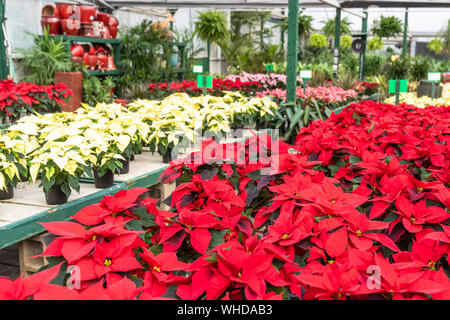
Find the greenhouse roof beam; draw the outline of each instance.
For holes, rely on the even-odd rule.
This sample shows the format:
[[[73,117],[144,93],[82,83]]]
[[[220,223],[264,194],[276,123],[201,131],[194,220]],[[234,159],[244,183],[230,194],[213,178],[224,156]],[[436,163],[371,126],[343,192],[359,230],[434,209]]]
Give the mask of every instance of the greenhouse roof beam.
[[[332,0],[318,0],[325,5],[331,6],[332,7],[341,9],[346,12],[359,17],[363,19],[365,18],[365,14],[361,13],[351,10],[343,8],[341,6],[338,1]],[[300,1],[300,5],[303,6],[302,1]]]
[[[243,0],[215,1],[209,1],[195,0],[191,1],[185,0],[145,0],[141,1],[135,0],[110,0],[101,2],[105,2],[111,6],[118,7],[139,5],[170,8],[176,8],[189,7],[196,8],[201,7],[208,8],[237,9],[241,10],[244,9],[263,9],[286,8],[288,7],[288,0],[254,1]],[[311,7],[324,7],[329,6],[337,8],[341,8],[339,2],[335,0],[316,0],[304,1],[300,0],[300,5],[302,8]],[[348,13],[364,19],[364,14],[348,9],[342,8],[342,10]]]
[[[371,6],[376,6],[382,8],[450,8],[450,1],[426,1],[424,0],[420,1],[412,0],[408,1],[388,0],[345,0],[340,2],[341,8],[367,8]]]
[[[144,0],[140,1],[136,0],[129,1],[125,0],[108,0],[107,3],[115,7],[139,5],[140,6],[150,5],[155,7],[176,8],[184,8],[188,7],[195,8],[205,8],[242,9],[249,8],[247,9],[268,8],[288,8],[288,0],[275,1],[277,0],[269,1],[254,1],[250,2],[244,1],[193,1],[173,0],[175,1],[165,0]]]

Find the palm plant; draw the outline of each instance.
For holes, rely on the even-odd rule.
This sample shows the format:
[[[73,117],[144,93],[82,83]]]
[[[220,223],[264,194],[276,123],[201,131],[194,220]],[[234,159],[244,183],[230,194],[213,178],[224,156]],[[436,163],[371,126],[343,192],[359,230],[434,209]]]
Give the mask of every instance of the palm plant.
[[[34,45],[29,49],[20,49],[19,52],[23,54],[23,63],[30,73],[24,77],[23,81],[35,83],[39,85],[46,85],[54,83],[54,72],[67,72],[72,70],[73,66],[68,50],[66,49],[70,44],[59,38],[49,37],[49,29],[46,29],[43,36],[35,34],[27,33],[33,37]]]
[[[197,41],[195,41],[197,37],[195,33],[188,28],[185,28],[181,30],[174,29],[174,33],[175,37],[174,36],[174,41],[179,42],[186,43],[185,52],[185,65],[186,69],[185,78],[193,78],[194,74],[192,71],[192,67],[195,63],[195,57],[202,53],[205,49],[199,45]]]
[[[334,18],[331,18],[326,21],[324,21],[325,23],[321,30],[323,34],[327,36],[328,38],[333,37],[334,37],[335,33],[335,29],[336,23]],[[351,33],[351,31],[350,27],[352,23],[351,22],[347,17],[344,17],[340,22],[340,36]]]
[[[411,61],[411,68],[409,73],[410,75],[410,79],[413,81],[419,81],[427,78],[427,74],[431,69],[431,64],[429,61],[428,57],[420,56],[417,57],[413,58]]]
[[[211,42],[219,45],[220,40],[224,39],[229,37],[230,33],[227,26],[227,22],[226,18],[221,11],[211,10],[200,13],[195,22],[195,33],[198,37],[198,38],[207,42],[207,46],[208,62],[210,57],[210,48]]]
[[[314,30],[312,25],[313,21],[313,17],[308,15],[302,14],[301,10],[298,15],[298,35],[299,55],[303,54],[305,44],[305,40],[309,34],[311,34]],[[288,17],[287,17],[281,21],[278,25],[278,26],[281,30],[283,33],[287,31],[288,25]]]

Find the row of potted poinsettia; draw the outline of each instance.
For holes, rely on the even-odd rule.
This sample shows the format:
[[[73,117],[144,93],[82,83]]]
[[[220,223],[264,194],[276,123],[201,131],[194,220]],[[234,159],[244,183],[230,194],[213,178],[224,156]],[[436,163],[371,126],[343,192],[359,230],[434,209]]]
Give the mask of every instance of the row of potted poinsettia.
[[[42,85],[42,86],[32,83],[21,82],[17,83],[11,80],[0,80],[0,92],[2,93],[0,97],[0,119],[4,124],[8,118],[12,122],[24,113],[30,114],[34,111],[41,113],[61,111],[61,105],[63,105],[69,100],[73,92],[62,83],[55,85]]]
[[[159,101],[155,100],[137,100],[128,105],[128,110],[140,116],[149,126],[151,131],[148,141],[151,152],[156,151],[164,157],[170,154],[172,149],[176,147],[181,142],[193,143],[201,131],[208,131],[217,134],[226,134],[234,128],[241,128],[253,125],[266,117],[273,116],[273,110],[279,107],[269,98],[248,98],[237,92],[226,92],[222,97],[204,96],[191,97],[185,93],[175,93]]]
[[[254,98],[250,100],[241,96],[237,93],[230,94],[224,98],[208,97],[191,98],[185,94],[177,94],[160,101],[150,101],[140,100],[130,105],[128,109],[119,104],[99,104],[94,107],[84,106],[73,113],[55,113],[38,116],[34,115],[22,118],[18,123],[9,127],[6,133],[0,136],[1,165],[0,170],[0,197],[7,198],[13,197],[13,190],[19,181],[28,180],[34,182],[39,178],[48,204],[60,204],[66,202],[72,190],[79,191],[79,182],[82,176],[93,177],[97,188],[105,188],[114,184],[114,173],[127,173],[132,155],[142,152],[142,146],[149,146],[152,152],[156,151],[168,161],[167,155],[171,155],[171,149],[186,137],[190,143],[194,141],[198,129],[225,133],[230,131],[231,124],[247,122],[257,115],[264,115],[277,106],[269,99]]]
[[[193,155],[172,163],[161,176],[162,182],[180,182],[170,197],[170,212],[156,208],[157,199],[143,197],[147,188],[123,190],[77,212],[71,221],[41,223],[55,237],[40,257],[51,257],[47,269],[24,279],[3,279],[0,299],[97,299],[274,300],[450,300],[450,268],[448,262],[450,239],[450,151],[449,147],[450,109],[430,107],[423,109],[403,105],[395,106],[365,101],[350,106],[322,121],[316,121],[299,131],[295,142],[291,145],[276,140],[253,137],[242,143],[237,141],[228,148],[209,140]],[[76,287],[63,275],[76,268],[79,272]],[[265,148],[272,150],[270,155],[259,151]],[[278,158],[278,166],[269,160]],[[231,153],[215,152],[226,149]],[[193,164],[191,158],[200,160]]]
[[[96,108],[84,108],[75,113],[57,113],[40,116],[30,116],[22,118],[18,123],[8,128],[8,132],[0,136],[0,144],[3,161],[0,170],[0,195],[4,199],[13,198],[13,189],[19,181],[30,181],[34,182],[39,178],[43,188],[47,203],[51,205],[66,203],[73,189],[79,192],[81,176],[88,176],[94,178],[96,188],[104,188],[114,185],[114,173],[124,174],[128,172],[132,153],[141,150],[142,138],[148,135],[148,126],[137,119],[126,118],[122,120],[118,117],[112,118],[112,114],[101,110],[100,106]]]

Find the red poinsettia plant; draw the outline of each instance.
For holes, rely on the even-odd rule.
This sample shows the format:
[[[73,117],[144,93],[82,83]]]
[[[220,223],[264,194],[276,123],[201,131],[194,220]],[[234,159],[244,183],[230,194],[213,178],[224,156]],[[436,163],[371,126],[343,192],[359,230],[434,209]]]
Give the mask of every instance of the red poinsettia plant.
[[[378,92],[380,88],[379,83],[363,81],[359,82],[357,82],[354,87],[354,90],[359,93],[357,94],[370,96]]]
[[[177,188],[165,202],[171,210],[158,210],[159,200],[142,196],[148,189],[138,188],[121,191],[81,210],[73,216],[74,221],[41,223],[55,237],[42,255],[50,261],[47,269],[25,279],[1,279],[3,299],[221,299],[226,300],[257,299],[335,299],[339,300],[374,299],[450,299],[450,288],[448,254],[450,250],[450,148],[450,112],[444,108],[382,105],[366,100],[360,104],[353,104],[324,121],[316,121],[299,131],[294,146],[275,140],[265,134],[230,144],[217,144],[212,139],[204,142],[200,151],[172,162],[160,178],[163,184],[178,180]]]
[[[196,81],[190,81],[184,80],[180,82],[162,83],[153,83],[148,85],[151,97],[160,99],[177,92],[181,92],[189,94],[191,96],[200,96],[203,92],[203,88],[198,87]],[[257,81],[245,81],[225,79],[213,78],[212,87],[207,89],[207,93],[211,95],[222,95],[222,91],[238,91],[245,95],[253,95],[253,97],[262,85]]]
[[[62,105],[63,105],[69,100],[72,95],[72,91],[67,88],[65,84],[61,83],[54,85],[46,85],[40,86],[36,84],[23,82],[16,83],[11,80],[2,80],[0,83],[0,118],[4,121],[8,118],[16,119],[23,112],[32,113],[33,111],[38,112],[51,112],[60,111]]]

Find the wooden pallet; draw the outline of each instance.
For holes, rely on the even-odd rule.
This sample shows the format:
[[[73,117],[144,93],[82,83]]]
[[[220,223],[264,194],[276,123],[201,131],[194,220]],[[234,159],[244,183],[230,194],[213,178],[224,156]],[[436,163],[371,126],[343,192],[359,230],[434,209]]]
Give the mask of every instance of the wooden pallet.
[[[31,257],[42,254],[45,250],[50,240],[49,233],[45,232],[19,242],[19,254],[20,274],[26,277],[35,273],[48,263],[46,257],[41,257],[30,259]],[[159,207],[160,210],[168,210],[170,207],[161,202],[171,195],[176,186],[175,181],[168,184],[157,184],[149,191],[143,194],[141,198],[149,197],[160,198]]]
[[[42,267],[47,264],[47,258],[41,257],[30,259],[32,257],[43,253],[47,246],[47,244],[45,240],[45,236],[50,235],[46,232],[27,239],[19,242],[19,255],[20,273],[24,278],[35,273]]]

